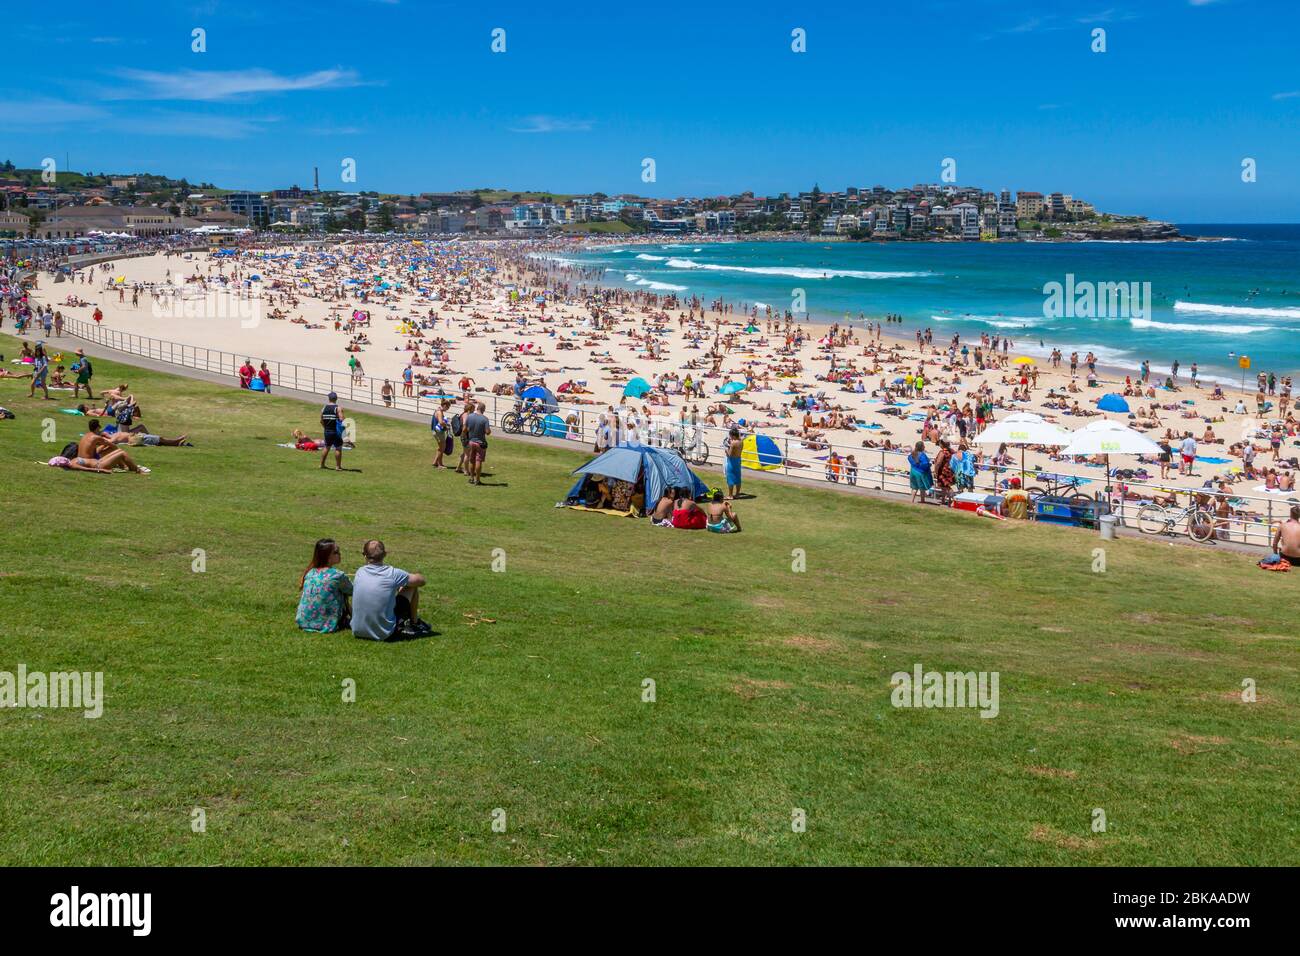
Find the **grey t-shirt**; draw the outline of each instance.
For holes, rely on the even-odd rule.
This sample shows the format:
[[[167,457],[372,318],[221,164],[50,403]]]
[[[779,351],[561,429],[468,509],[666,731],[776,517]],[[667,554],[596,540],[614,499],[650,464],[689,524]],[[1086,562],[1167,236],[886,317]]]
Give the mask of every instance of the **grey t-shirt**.
[[[465,417],[462,423],[466,442],[476,442],[485,447],[487,443],[487,432],[490,423],[486,416],[475,413]]]
[[[406,571],[386,565],[374,565],[366,564],[358,569],[354,578],[352,601],[352,630],[355,636],[376,640],[387,640],[396,628],[395,606],[397,594],[408,583],[409,575]]]

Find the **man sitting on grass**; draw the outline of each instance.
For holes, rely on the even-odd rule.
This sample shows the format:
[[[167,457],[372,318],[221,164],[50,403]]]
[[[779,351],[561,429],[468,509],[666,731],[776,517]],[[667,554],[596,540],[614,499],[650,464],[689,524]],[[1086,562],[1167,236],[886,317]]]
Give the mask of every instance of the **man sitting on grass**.
[[[418,618],[419,589],[426,584],[425,576],[388,566],[385,562],[386,550],[382,541],[371,539],[364,544],[363,553],[366,562],[356,573],[353,583],[352,608],[352,629],[355,636],[380,641],[387,641],[397,637],[416,637],[432,634],[430,626]]]

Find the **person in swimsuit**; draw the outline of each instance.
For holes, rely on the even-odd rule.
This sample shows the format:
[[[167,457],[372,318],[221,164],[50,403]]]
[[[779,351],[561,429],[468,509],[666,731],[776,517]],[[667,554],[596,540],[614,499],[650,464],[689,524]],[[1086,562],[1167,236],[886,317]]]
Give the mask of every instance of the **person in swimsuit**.
[[[742,465],[743,439],[738,428],[732,427],[729,432],[725,448],[725,479],[727,487],[727,498],[733,500],[739,496],[742,482]]]
[[[691,498],[683,496],[676,503],[672,517],[672,524],[674,528],[685,530],[703,530],[706,526],[707,521],[705,513],[696,504]]]
[[[707,507],[708,519],[706,526],[708,531],[718,533],[737,533],[742,530],[736,513],[729,502],[725,500],[721,492],[716,491]]]
[[[1272,547],[1274,552],[1279,554],[1291,564],[1300,567],[1300,505],[1293,505],[1290,509],[1289,518],[1277,526],[1273,538]]]

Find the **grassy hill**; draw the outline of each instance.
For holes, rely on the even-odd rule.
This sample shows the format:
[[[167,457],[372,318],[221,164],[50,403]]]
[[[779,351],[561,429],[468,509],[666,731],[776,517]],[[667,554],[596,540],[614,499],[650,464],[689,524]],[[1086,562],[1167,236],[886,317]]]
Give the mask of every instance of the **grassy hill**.
[[[561,227],[562,232],[579,233],[622,234],[634,232],[633,226],[621,220],[611,220],[607,221],[598,221],[567,223]]]
[[[485,488],[432,469],[425,426],[359,415],[350,472],[319,471],[314,455],[278,447],[296,426],[316,432],[316,407],[97,361],[97,383],[129,382],[154,431],[191,433],[198,447],[139,449],[151,476],[74,474],[37,465],[78,434],[81,421],[27,396],[25,382],[0,380],[0,402],[19,416],[0,423],[4,529],[0,560],[0,670],[104,670],[107,702],[99,720],[62,710],[0,710],[0,864],[382,864],[1288,864],[1300,848],[1294,798],[1300,781],[1294,575],[1265,575],[1240,555],[1123,540],[1106,544],[1106,573],[1093,573],[1096,535],[1026,526],[769,482],[749,482],[742,535],[681,534],[639,521],[554,509],[583,453],[494,440]],[[382,536],[394,564],[430,575],[423,611],[438,636],[391,645],[299,632],[293,622],[299,576],[318,536],[338,538],[351,573],[364,538]],[[924,669],[1000,672],[1000,714],[990,720],[971,710],[892,708],[890,674]],[[1258,682],[1258,703],[1240,701],[1243,678]],[[1091,832],[1094,808],[1105,810],[1107,832]],[[194,808],[206,811],[206,833],[191,830]],[[792,832],[795,808],[807,812],[807,832]],[[642,702],[644,680],[655,680],[656,701]],[[346,679],[356,682],[356,702],[341,699]],[[491,829],[496,809],[505,810],[506,832]],[[41,441],[46,417],[58,434]]]

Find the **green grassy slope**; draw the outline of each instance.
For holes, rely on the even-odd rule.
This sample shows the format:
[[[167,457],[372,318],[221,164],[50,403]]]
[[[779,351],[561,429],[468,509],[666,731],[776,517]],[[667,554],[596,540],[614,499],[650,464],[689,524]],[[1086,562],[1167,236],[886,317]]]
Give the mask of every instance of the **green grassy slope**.
[[[1096,537],[755,481],[756,499],[740,503],[747,532],[733,537],[655,529],[642,522],[554,509],[583,454],[495,441],[487,488],[430,468],[427,428],[358,415],[354,474],[319,470],[312,455],[276,447],[296,425],[317,432],[315,407],[97,361],[98,382],[129,381],[155,431],[193,434],[196,449],[140,449],[152,476],[70,474],[35,465],[77,434],[78,421],[26,396],[26,383],[0,380],[0,402],[20,415],[0,425],[0,484],[5,489],[0,570],[0,669],[105,671],[107,707],[98,721],[68,711],[0,710],[0,864],[462,863],[1293,864],[1300,846],[1294,796],[1299,782],[1296,575],[1264,575],[1242,556],[1127,540],[1107,543],[1105,574],[1092,572]],[[365,537],[382,536],[395,564],[430,575],[423,613],[440,635],[391,646],[295,630],[296,580],[318,536],[338,537],[350,573]],[[1000,672],[1000,713],[891,707],[889,675],[920,662],[926,669]],[[1240,702],[1242,678],[1258,682],[1258,703]],[[42,418],[56,421],[57,443],[42,443]],[[1094,807],[1106,811],[1107,832],[1090,831]],[[191,831],[193,808],[206,810],[207,832]],[[807,832],[792,832],[793,809],[807,811]],[[641,702],[644,679],[656,681],[656,702]],[[356,703],[342,702],[343,680],[356,681]],[[792,550],[806,553],[806,573],[792,571]],[[494,809],[505,809],[506,832],[492,831]],[[192,571],[194,549],[206,552],[206,572]],[[505,552],[505,572],[491,571],[494,548]]]

